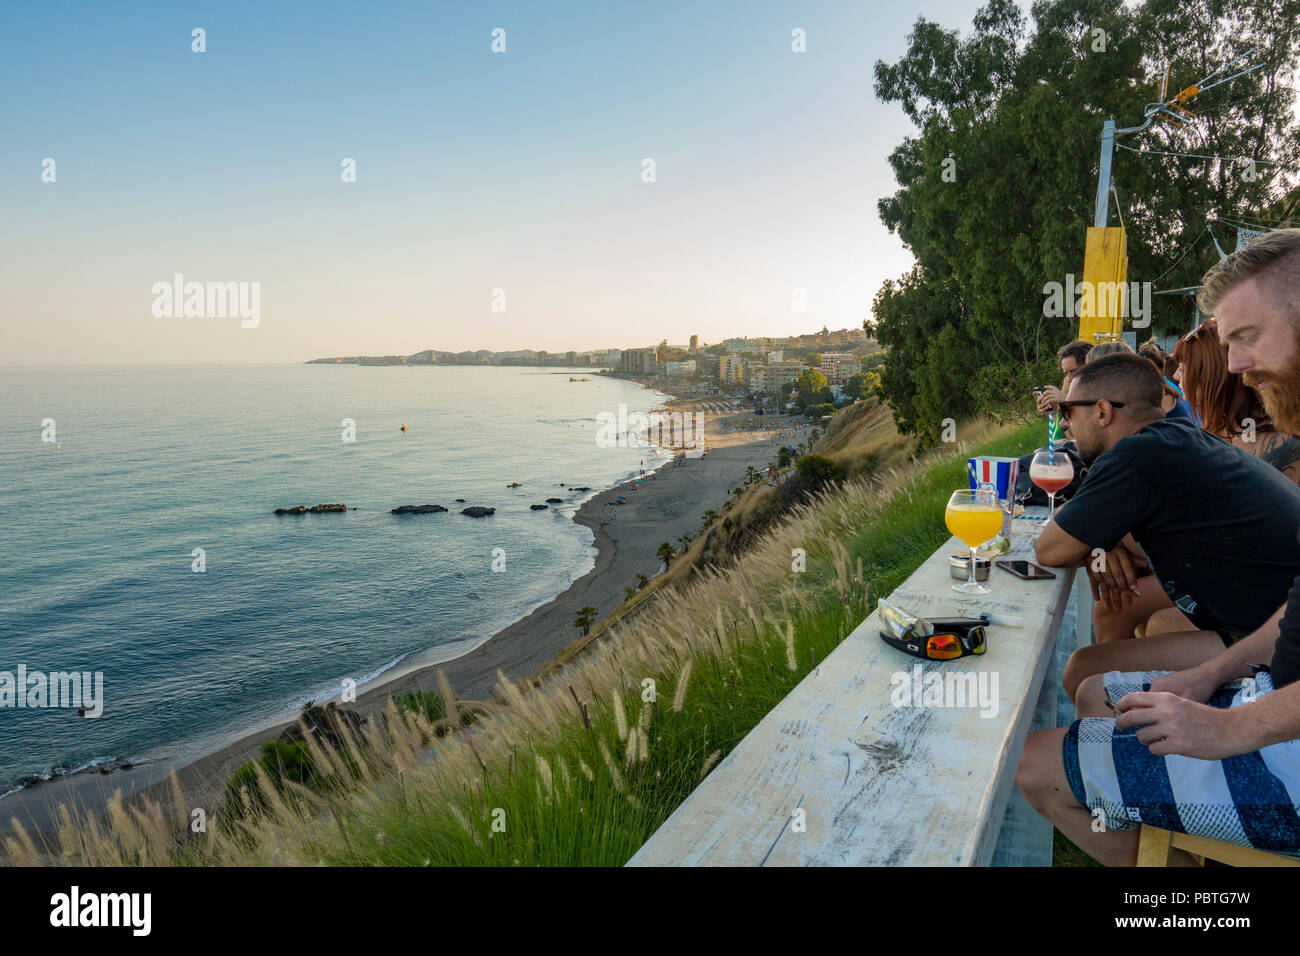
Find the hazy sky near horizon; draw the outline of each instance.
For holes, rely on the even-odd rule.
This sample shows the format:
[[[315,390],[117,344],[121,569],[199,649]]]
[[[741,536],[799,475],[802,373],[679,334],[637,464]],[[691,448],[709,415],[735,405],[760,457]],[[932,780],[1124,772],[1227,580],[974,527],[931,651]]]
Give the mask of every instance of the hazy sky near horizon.
[[[664,2],[653,3],[117,3],[5,4],[0,12],[0,209],[0,364],[99,364],[299,361],[326,355],[409,353],[423,349],[586,349],[801,332],[860,326],[881,283],[909,269],[912,257],[880,223],[875,203],[897,188],[885,157],[913,129],[897,106],[878,104],[873,93],[873,63],[900,57],[918,14],[967,33],[979,0],[820,2]],[[154,285],[179,274],[191,282],[257,282],[261,301],[255,329],[229,317],[156,317]],[[794,28],[806,30],[807,53],[791,52]],[[505,29],[506,53],[491,52],[493,28]],[[195,27],[205,29],[206,53],[191,51]],[[645,158],[654,159],[656,182],[641,181]],[[45,159],[55,160],[55,182],[41,181]],[[340,179],[347,158],[355,160],[356,182]],[[794,289],[804,289],[806,312],[792,310]],[[504,289],[505,312],[492,311],[494,289]]]

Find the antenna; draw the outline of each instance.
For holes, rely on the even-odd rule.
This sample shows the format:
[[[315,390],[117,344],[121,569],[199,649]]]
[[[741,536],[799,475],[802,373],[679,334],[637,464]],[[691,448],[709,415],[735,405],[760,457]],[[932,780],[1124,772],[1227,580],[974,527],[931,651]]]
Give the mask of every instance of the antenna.
[[[1223,76],[1243,61],[1257,53],[1259,47],[1252,47],[1172,97],[1168,97],[1172,68],[1168,64],[1161,84],[1158,101],[1147,105],[1144,112],[1145,120],[1140,126],[1116,129],[1114,120],[1105,120],[1103,127],[1100,172],[1094,212],[1095,226],[1104,228],[1107,224],[1114,136],[1140,132],[1149,128],[1157,118],[1181,128],[1186,128],[1187,123],[1201,117],[1185,107],[1196,95],[1259,69],[1266,64],[1262,61]]]

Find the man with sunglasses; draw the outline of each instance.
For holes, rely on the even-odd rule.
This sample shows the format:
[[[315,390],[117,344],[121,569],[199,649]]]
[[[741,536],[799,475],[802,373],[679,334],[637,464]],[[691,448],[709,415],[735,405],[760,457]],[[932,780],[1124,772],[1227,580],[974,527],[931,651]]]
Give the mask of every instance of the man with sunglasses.
[[[1028,800],[1076,844],[1102,863],[1131,866],[1137,859],[1138,822],[1261,849],[1300,854],[1300,635],[1300,574],[1296,576],[1285,601],[1261,602],[1257,614],[1268,618],[1252,633],[1205,661],[1172,673],[1175,663],[1154,663],[1162,670],[1114,671],[1085,679],[1078,691],[1080,719],[1067,728],[1036,732],[1027,739],[1016,781]],[[1216,313],[1221,341],[1228,347],[1229,371],[1244,373],[1246,383],[1258,390],[1277,426],[1293,434],[1300,432],[1300,229],[1268,233],[1206,273],[1201,308]],[[1070,413],[1092,448],[1113,404],[1075,379],[1081,403]],[[1254,485],[1195,502],[1202,515],[1224,516],[1222,538],[1232,537],[1236,503],[1265,486]],[[1293,541],[1300,526],[1293,506],[1282,506],[1272,495],[1249,503]],[[1220,563],[1226,542],[1184,554],[1169,573],[1181,582],[1185,567]],[[1275,559],[1275,534],[1256,533],[1245,542]],[[1194,863],[1189,854],[1174,850],[1171,862]],[[1097,465],[1126,442],[1111,443]],[[1131,515],[1134,505],[1120,502],[1119,510]],[[1156,569],[1164,560],[1148,549]],[[1157,638],[1123,642],[1137,647]],[[1233,583],[1230,569],[1216,571]],[[1061,514],[1083,501],[1082,493]],[[1085,419],[1077,409],[1093,409]]]

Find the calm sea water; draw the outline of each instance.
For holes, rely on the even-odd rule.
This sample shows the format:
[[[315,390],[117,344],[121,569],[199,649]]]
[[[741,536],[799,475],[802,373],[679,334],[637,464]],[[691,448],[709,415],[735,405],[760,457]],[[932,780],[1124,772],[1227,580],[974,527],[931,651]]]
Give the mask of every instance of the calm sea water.
[[[232,367],[0,369],[0,671],[103,671],[105,714],[91,721],[71,711],[0,708],[0,788],[26,774],[115,758],[183,756],[297,711],[304,701],[339,691],[344,679],[371,680],[399,662],[462,653],[558,593],[593,565],[592,533],[570,520],[579,502],[659,460],[646,449],[595,447],[595,416],[602,411],[649,409],[663,397],[630,383],[593,376],[584,384],[552,369],[444,367],[244,366]],[[274,517],[276,506],[337,502],[360,509],[343,514]],[[388,514],[398,504],[442,503],[451,513],[401,517]],[[493,517],[474,519],[456,513],[470,504],[497,508]],[[345,417],[356,420],[356,443],[341,441]],[[505,549],[506,572],[491,572],[494,548]],[[566,502],[543,513],[528,508],[549,496]],[[41,441],[44,419],[54,419],[56,444]],[[196,547],[206,552],[206,571],[192,571]],[[591,493],[573,493],[559,484],[592,486]]]

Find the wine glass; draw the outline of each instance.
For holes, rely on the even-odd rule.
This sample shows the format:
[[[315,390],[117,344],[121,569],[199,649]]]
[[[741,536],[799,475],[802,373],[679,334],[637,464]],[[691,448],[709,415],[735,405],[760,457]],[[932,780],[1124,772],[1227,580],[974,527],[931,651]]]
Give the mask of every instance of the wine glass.
[[[952,493],[945,511],[945,522],[949,531],[968,546],[969,554],[968,581],[964,584],[953,585],[953,590],[967,594],[991,594],[991,588],[976,582],[977,555],[975,547],[997,535],[1002,528],[1003,516],[995,491],[986,487],[976,490],[962,489]]]
[[[1049,495],[1049,521],[1055,517],[1055,494],[1070,484],[1074,477],[1074,466],[1069,456],[1063,451],[1057,451],[1049,445],[1035,453],[1030,466],[1030,480]]]

